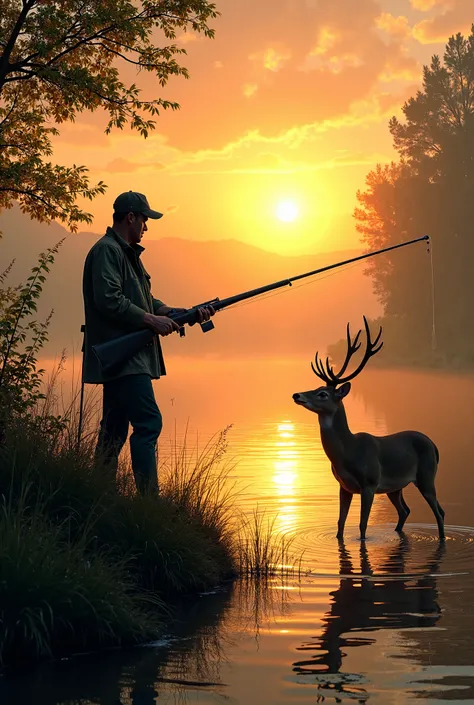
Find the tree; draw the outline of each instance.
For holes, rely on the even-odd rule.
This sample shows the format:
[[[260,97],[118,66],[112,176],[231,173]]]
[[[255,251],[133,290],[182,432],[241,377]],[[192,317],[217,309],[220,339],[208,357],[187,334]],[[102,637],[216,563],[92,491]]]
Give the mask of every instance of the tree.
[[[127,85],[119,78],[122,61],[136,66],[138,71],[154,73],[160,86],[165,86],[170,76],[188,77],[187,69],[178,62],[179,56],[187,52],[174,42],[178,31],[192,31],[213,38],[214,32],[207,23],[218,16],[215,5],[205,0],[56,0],[0,0],[0,209],[9,208],[16,200],[29,216],[44,222],[59,218],[75,231],[79,222],[91,222],[91,216],[76,205],[76,199],[81,196],[91,199],[106,189],[104,183],[90,184],[85,166],[64,166],[53,164],[49,159],[52,153],[51,136],[58,134],[57,124],[74,120],[78,113],[102,109],[109,114],[105,132],[128,125],[146,137],[155,126],[155,117],[164,109],[178,110],[179,104],[160,98],[142,101],[139,88],[135,84]],[[157,46],[158,38],[164,43]]]
[[[395,116],[390,120],[389,128],[394,140],[394,145],[401,157],[405,159],[418,174],[435,182],[445,177],[450,176],[471,180],[474,176],[474,23],[470,36],[466,39],[459,33],[449,39],[444,55],[444,67],[438,55],[432,56],[431,67],[423,66],[423,90],[418,92],[415,98],[410,98],[402,108],[407,122],[402,125]]]
[[[433,249],[436,302],[435,317],[438,335],[439,350],[447,360],[462,359],[474,363],[474,336],[472,332],[470,304],[474,296],[474,281],[471,264],[474,253],[472,226],[474,219],[474,24],[467,40],[460,33],[450,38],[446,46],[443,64],[438,56],[433,57],[430,65],[423,68],[423,88],[403,105],[404,123],[393,117],[388,125],[401,160],[388,166],[378,165],[366,178],[367,191],[356,193],[359,204],[354,213],[362,240],[371,249],[380,248],[427,234],[431,237]],[[373,276],[375,292],[383,306],[387,321],[396,319],[400,338],[414,341],[422,356],[429,354],[426,345],[431,339],[431,272],[428,262],[420,260],[420,252],[411,249],[371,261],[367,272]]]
[[[35,414],[34,409],[38,402],[46,397],[41,390],[41,381],[44,370],[36,368],[38,354],[47,339],[47,331],[53,312],[51,312],[44,323],[30,318],[37,312],[37,301],[40,297],[46,276],[63,241],[62,239],[56,246],[40,254],[38,263],[33,269],[25,284],[21,284],[15,287],[0,288],[0,445],[4,442],[7,426],[14,420],[28,418],[33,426],[44,420],[51,431],[52,425],[59,423],[60,419],[50,415],[43,419]],[[0,275],[0,285],[4,284],[13,266],[13,261]]]

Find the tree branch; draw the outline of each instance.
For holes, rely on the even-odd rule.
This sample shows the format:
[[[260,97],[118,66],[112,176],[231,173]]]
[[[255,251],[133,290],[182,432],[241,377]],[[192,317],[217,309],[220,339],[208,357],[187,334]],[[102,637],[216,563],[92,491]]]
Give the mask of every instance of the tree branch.
[[[55,210],[59,208],[64,214],[68,214],[68,211],[64,207],[59,204],[55,205],[51,202],[47,200],[35,192],[27,189],[12,188],[4,187],[0,185],[0,193],[5,192],[14,193],[18,195],[25,195],[30,197],[44,204],[49,209]]]
[[[106,51],[111,53],[117,56],[127,62],[136,66],[143,68],[160,68],[167,64],[159,63],[142,63],[138,60],[134,60],[126,56],[119,51],[107,46],[102,42],[92,43],[93,45],[97,46],[102,46]],[[137,53],[142,57],[143,53],[136,49],[131,49],[131,51],[135,51]]]
[[[10,117],[16,106],[17,101],[18,97],[18,92],[14,97],[14,99],[10,108],[8,112],[3,118],[0,123],[0,127],[4,125],[8,120]]]
[[[4,83],[4,78],[9,72],[9,66],[10,68],[9,60],[20,32],[25,22],[30,11],[37,0],[23,0],[23,8],[20,14],[9,38],[6,43],[5,48],[0,58],[0,90]]]
[[[58,54],[50,59],[47,63],[38,65],[42,68],[51,66],[65,56],[69,54],[85,44],[89,44],[98,39],[107,39],[107,34],[113,31],[121,29],[121,24],[112,24],[82,39],[71,46],[68,47]],[[131,18],[127,19],[127,24],[141,20],[144,18],[156,20],[165,17],[172,21],[178,22],[182,20],[179,16],[171,13],[161,12],[147,15],[144,10]],[[10,65],[7,74],[17,71],[20,71],[30,63],[32,59],[36,58],[40,52],[36,52]],[[77,38],[78,31],[74,35],[63,37],[52,44],[50,51],[56,46],[60,46],[66,41]],[[140,54],[139,50],[123,45],[125,47],[131,51],[136,51]],[[192,19],[187,19],[186,24],[192,24]],[[108,48],[106,49],[112,53],[117,53]],[[8,81],[10,82],[17,79],[13,78]],[[34,3],[37,0],[29,0]],[[115,40],[107,40],[116,43]],[[125,58],[122,54],[118,54],[123,58]],[[74,23],[70,28],[74,28]]]

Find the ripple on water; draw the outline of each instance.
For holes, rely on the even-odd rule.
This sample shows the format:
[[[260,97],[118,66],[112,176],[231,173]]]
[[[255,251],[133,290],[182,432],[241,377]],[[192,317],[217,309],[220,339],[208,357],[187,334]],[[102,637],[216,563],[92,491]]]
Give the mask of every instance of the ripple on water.
[[[474,565],[474,527],[446,525],[446,543],[439,543],[436,525],[418,523],[407,524],[405,533],[400,537],[393,529],[393,524],[372,525],[366,542],[360,542],[358,526],[346,526],[344,542],[337,542],[334,525],[307,522],[300,525],[293,533],[292,553],[297,556],[302,555],[302,563],[309,577],[341,577],[362,576],[372,579],[380,578],[396,580],[435,574],[441,576],[470,574]]]

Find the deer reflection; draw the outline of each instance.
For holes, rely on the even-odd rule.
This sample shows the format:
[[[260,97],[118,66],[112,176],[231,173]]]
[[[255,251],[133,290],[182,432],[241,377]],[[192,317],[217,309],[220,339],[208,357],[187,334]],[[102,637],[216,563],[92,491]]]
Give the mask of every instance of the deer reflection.
[[[354,674],[339,674],[347,649],[366,646],[374,643],[376,639],[370,636],[360,637],[352,634],[361,632],[372,633],[380,629],[402,629],[434,626],[440,617],[435,573],[439,571],[439,566],[445,550],[444,544],[437,544],[424,566],[411,575],[406,573],[406,561],[410,552],[409,538],[403,535],[391,550],[375,576],[365,541],[360,544],[360,573],[354,572],[353,559],[344,542],[339,541],[340,583],[338,589],[331,593],[333,604],[323,620],[325,624],[321,636],[302,645],[298,650],[311,653],[309,658],[293,663],[293,670],[300,676],[307,676],[309,680],[316,678],[320,688],[330,687],[332,691],[349,692],[364,702],[368,696],[363,689],[353,686]]]

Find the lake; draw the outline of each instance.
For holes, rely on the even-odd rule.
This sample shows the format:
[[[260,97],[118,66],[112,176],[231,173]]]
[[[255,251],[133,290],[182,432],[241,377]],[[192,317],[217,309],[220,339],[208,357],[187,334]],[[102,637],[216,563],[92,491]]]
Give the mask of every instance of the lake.
[[[233,466],[231,477],[239,489],[236,503],[247,515],[257,508],[274,520],[275,530],[293,537],[292,551],[302,556],[302,574],[275,579],[266,585],[243,581],[184,601],[172,632],[161,641],[143,647],[75,657],[0,678],[0,702],[18,705],[92,705],[146,705],[171,703],[253,705],[290,705],[302,703],[437,703],[474,702],[474,510],[473,438],[474,434],[474,376],[412,371],[365,370],[355,382],[345,404],[351,429],[380,435],[411,428],[429,434],[440,449],[437,496],[446,513],[446,545],[440,546],[432,512],[413,486],[404,491],[411,513],[402,539],[394,531],[397,513],[384,495],[375,497],[365,545],[358,540],[359,500],[353,500],[343,545],[335,539],[338,510],[338,487],[321,446],[317,416],[294,404],[291,395],[319,385],[306,360],[222,362],[218,360],[174,358],[167,362],[168,376],[156,383],[156,395],[166,421],[160,443],[160,459],[165,460],[174,440],[201,447],[229,424],[227,457]]]

